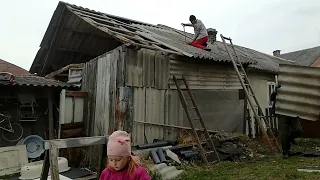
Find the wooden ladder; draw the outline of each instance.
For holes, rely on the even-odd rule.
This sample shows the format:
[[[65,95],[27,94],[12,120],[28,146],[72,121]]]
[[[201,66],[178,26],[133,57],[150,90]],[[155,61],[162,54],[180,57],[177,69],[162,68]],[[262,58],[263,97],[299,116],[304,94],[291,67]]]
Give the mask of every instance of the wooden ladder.
[[[204,123],[201,115],[190,90],[188,84],[186,80],[182,75],[182,79],[177,79],[173,74],[173,78],[178,91],[181,102],[182,105],[185,111],[191,127],[192,129],[193,134],[197,142],[199,151],[202,158],[205,164],[209,164],[208,160],[207,155],[214,155],[213,159],[220,161],[219,155],[218,154],[214,145],[207,129]],[[194,125],[194,121],[200,121],[200,123],[202,127],[201,131],[204,131],[207,147],[211,149],[209,151],[205,151],[200,140]],[[197,116],[198,117],[191,117],[189,110],[190,111],[195,111]],[[191,100],[193,106],[189,107],[188,108],[187,100]],[[178,81],[182,81],[184,84],[185,88],[181,88]],[[188,98],[184,96],[186,95],[182,91],[187,91]]]
[[[231,60],[239,80],[247,98],[251,109],[253,110],[254,116],[256,120],[257,121],[262,133],[267,140],[270,151],[273,152],[273,147],[269,138],[268,133],[274,141],[275,143],[276,148],[280,154],[281,152],[281,148],[277,142],[273,133],[267,122],[267,120],[264,114],[253,90],[251,84],[244,68],[232,42],[231,38],[224,37],[221,33],[221,38],[225,47],[229,57]],[[237,59],[235,61],[226,43],[226,39],[230,42],[231,49],[233,50],[234,55]],[[243,75],[244,79],[242,77]]]

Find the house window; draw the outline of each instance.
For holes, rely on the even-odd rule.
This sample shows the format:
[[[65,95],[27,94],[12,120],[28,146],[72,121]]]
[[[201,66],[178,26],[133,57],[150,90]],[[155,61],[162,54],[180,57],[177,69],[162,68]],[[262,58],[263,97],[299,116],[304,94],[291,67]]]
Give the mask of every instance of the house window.
[[[271,97],[272,92],[274,92],[276,85],[276,83],[274,82],[267,82],[268,87],[267,98],[267,105],[270,109],[272,106],[272,104],[270,100],[270,95]]]

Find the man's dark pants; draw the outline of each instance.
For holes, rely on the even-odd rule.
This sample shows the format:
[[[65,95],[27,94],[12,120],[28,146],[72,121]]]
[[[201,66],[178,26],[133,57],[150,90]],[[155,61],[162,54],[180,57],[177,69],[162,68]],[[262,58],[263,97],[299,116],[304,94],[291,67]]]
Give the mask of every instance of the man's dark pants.
[[[279,115],[278,117],[279,129],[281,133],[281,137],[282,151],[283,155],[289,155],[290,150],[291,146],[291,141],[293,141],[293,140],[301,135],[302,129],[299,119],[299,118],[290,117],[286,116]]]

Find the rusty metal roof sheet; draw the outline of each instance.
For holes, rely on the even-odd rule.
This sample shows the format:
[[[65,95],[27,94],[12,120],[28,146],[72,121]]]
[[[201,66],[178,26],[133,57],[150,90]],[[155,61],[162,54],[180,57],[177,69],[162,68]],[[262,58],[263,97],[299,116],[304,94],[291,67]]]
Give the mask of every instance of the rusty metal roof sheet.
[[[15,76],[15,81],[13,84],[9,84],[9,83],[4,81],[0,81],[0,85],[17,86],[26,86],[43,87],[53,87],[64,88],[71,87],[73,86],[64,82],[54,80],[43,77],[32,75],[22,75],[20,76]]]

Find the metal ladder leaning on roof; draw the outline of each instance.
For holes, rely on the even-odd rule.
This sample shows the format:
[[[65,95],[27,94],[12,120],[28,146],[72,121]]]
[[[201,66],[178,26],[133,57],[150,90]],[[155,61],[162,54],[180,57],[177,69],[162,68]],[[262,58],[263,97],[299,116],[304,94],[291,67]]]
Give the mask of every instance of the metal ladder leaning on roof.
[[[258,123],[262,132],[262,133],[267,140],[270,151],[273,152],[273,147],[269,138],[268,133],[274,141],[275,143],[276,149],[277,149],[279,153],[281,153],[281,149],[277,141],[276,140],[274,135],[270,127],[268,126],[266,117],[265,117],[260,105],[259,104],[257,99],[255,95],[248,77],[243,67],[240,59],[236,52],[235,48],[232,42],[231,38],[224,37],[221,33],[221,38],[228,54],[228,55],[232,62],[234,68],[248,100],[250,106],[254,114],[254,116]],[[236,58],[236,62],[233,58],[233,57],[230,52],[225,40],[227,40],[230,42],[231,48],[233,51]],[[242,78],[241,75],[243,75],[245,80],[245,82]],[[264,126],[264,124],[266,126],[266,130]],[[239,68],[240,66],[240,70],[239,72]],[[258,115],[261,114],[261,116]],[[254,101],[251,100],[253,99]]]
[[[205,164],[209,164],[207,157],[207,155],[215,155],[214,159],[217,159],[217,161],[221,161],[214,145],[207,129],[204,123],[201,115],[196,104],[192,94],[189,88],[189,85],[183,75],[181,79],[177,79],[175,75],[173,75],[173,78],[178,91],[179,96],[181,101],[181,103],[185,111],[191,127],[192,129],[193,134],[197,142],[199,151],[202,158]],[[200,140],[194,125],[194,120],[199,120],[201,124],[202,127],[201,132],[203,129],[205,136],[207,145],[210,149],[210,151],[205,151]],[[197,117],[192,118],[189,111],[192,111],[193,109],[196,113]],[[185,87],[186,88],[181,88],[178,81],[182,81]],[[188,107],[187,100],[191,100],[192,104],[192,107]],[[187,93],[189,97],[185,97],[183,91],[187,91]]]

